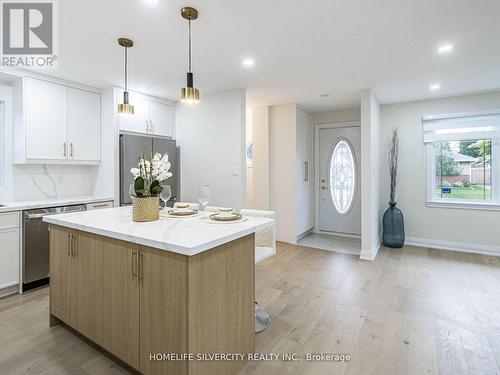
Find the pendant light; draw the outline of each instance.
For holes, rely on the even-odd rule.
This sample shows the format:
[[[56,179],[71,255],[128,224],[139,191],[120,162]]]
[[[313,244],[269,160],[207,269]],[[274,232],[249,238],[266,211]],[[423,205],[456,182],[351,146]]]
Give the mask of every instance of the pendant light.
[[[188,20],[188,62],[187,83],[185,87],[181,89],[181,102],[190,104],[199,102],[199,90],[193,86],[193,74],[191,70],[191,21],[198,18],[198,11],[191,7],[183,7],[181,10],[182,17]]]
[[[118,113],[121,114],[134,115],[134,105],[129,104],[128,81],[127,63],[128,57],[127,53],[129,48],[133,47],[133,41],[127,38],[118,38],[118,44],[123,47],[124,47],[125,51],[124,77],[124,84],[123,103],[118,104]]]

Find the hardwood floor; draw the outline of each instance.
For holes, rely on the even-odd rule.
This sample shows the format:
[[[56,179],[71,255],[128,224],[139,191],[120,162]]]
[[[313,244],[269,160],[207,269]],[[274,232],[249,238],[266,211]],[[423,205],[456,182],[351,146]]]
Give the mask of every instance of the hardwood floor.
[[[500,258],[410,247],[400,250],[382,249],[374,262],[360,261],[354,256],[284,244],[278,244],[278,255],[256,265],[256,295],[260,305],[273,317],[270,328],[256,336],[256,353],[346,353],[351,355],[351,361],[346,363],[294,361],[250,362],[240,371],[241,375],[260,374],[397,374],[500,374]],[[129,372],[60,326],[48,328],[48,288],[0,299],[0,374],[123,374]]]

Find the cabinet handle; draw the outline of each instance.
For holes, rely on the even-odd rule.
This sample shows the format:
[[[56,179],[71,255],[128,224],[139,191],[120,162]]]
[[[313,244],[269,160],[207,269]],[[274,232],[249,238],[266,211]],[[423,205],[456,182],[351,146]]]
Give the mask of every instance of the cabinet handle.
[[[77,246],[76,247],[77,243],[77,238],[79,238],[75,235],[72,235],[72,241],[73,255],[77,255],[78,251]]]
[[[70,146],[70,156],[73,157],[73,144],[71,141]]]
[[[138,276],[139,282],[142,278],[143,280],[143,254],[141,253],[142,254],[138,254],[139,264],[139,274]]]
[[[67,244],[68,256],[72,255],[71,254],[71,242],[72,244],[71,238],[72,234],[70,233],[68,233],[68,242]]]
[[[308,166],[308,162],[306,162],[308,161],[304,162],[304,181],[308,181],[309,179]]]
[[[67,154],[67,145],[65,141],[63,144],[63,156],[65,156],[66,158]]]
[[[145,120],[146,126],[146,131],[149,132],[149,121],[147,120]]]
[[[131,273],[131,278],[134,279],[137,275],[137,265],[136,258],[137,252],[133,250],[131,250],[131,254],[132,258],[131,265],[132,268]]]
[[[152,120],[149,120],[149,131],[152,132],[153,132],[152,125],[153,127],[152,123]]]
[[[93,208],[108,207],[109,205],[109,203],[103,203],[101,204],[94,204],[90,206]]]

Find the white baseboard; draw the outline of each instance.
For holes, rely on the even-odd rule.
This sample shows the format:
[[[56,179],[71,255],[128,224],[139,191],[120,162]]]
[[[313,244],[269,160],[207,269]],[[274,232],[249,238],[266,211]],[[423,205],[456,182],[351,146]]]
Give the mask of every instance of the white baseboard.
[[[313,232],[313,228],[312,227],[302,233],[298,235],[296,240],[297,242],[304,238],[308,234]]]
[[[361,235],[359,234],[353,234],[336,232],[318,231],[314,230],[313,233],[318,234],[328,235],[331,236],[356,239],[361,239]]]
[[[416,237],[406,237],[405,245],[408,245],[420,247],[424,247],[442,250],[446,250],[479,254],[496,256],[500,256],[500,246],[487,245],[441,240],[420,238]]]
[[[360,258],[361,260],[372,261],[375,259],[381,246],[381,239],[379,239],[377,244],[375,247],[374,251],[371,251],[371,254],[369,255],[368,256],[363,254],[363,251],[361,251]]]

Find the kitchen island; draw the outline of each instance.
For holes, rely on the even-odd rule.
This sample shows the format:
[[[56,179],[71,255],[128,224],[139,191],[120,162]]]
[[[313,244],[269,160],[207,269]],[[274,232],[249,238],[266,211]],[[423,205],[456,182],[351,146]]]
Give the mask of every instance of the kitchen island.
[[[254,277],[255,231],[271,223],[271,219],[251,217],[245,222],[226,224],[213,224],[198,218],[161,218],[157,222],[143,223],[131,222],[131,207],[124,207],[49,216],[43,219],[50,224],[50,325],[63,323],[89,339],[134,369],[146,374],[236,374],[243,363],[242,359],[231,361],[200,361],[202,355],[224,353],[254,353]]]

